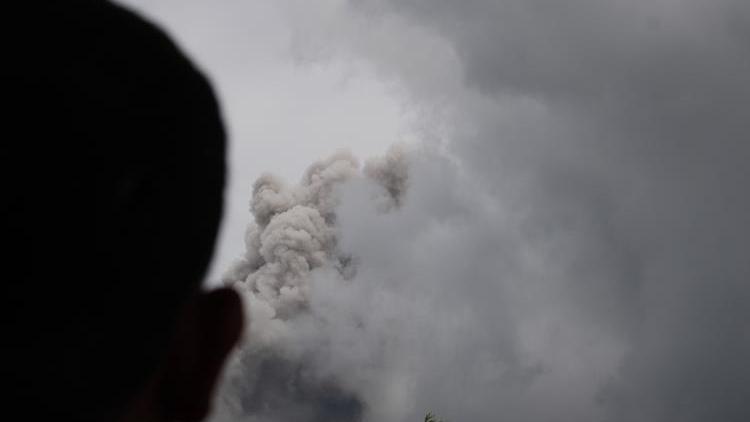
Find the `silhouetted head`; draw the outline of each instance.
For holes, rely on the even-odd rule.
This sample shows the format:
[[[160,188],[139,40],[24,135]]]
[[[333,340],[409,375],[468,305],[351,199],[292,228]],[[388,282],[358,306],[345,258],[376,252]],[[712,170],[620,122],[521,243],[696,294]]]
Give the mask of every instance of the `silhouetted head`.
[[[241,328],[241,310],[237,296],[229,290],[202,292],[200,285],[211,256],[221,214],[224,177],[224,134],[218,107],[209,84],[164,34],[135,16],[104,1],[31,1],[6,9],[5,20],[14,23],[3,28],[3,119],[0,169],[4,279],[0,307],[2,326],[2,387],[5,416],[21,411],[22,420],[132,420],[161,419],[197,420],[204,416],[217,375]]]

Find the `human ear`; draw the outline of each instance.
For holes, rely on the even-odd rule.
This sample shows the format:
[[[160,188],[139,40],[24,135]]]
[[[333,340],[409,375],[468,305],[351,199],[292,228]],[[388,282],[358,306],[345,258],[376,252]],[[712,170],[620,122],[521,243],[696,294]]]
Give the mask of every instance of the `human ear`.
[[[166,420],[178,420],[186,422],[195,422],[204,419],[210,410],[214,390],[224,364],[230,352],[240,338],[243,325],[242,305],[238,294],[232,288],[223,288],[211,291],[199,293],[191,300],[178,324],[170,352],[165,363],[163,375],[159,382],[159,390],[160,412]]]

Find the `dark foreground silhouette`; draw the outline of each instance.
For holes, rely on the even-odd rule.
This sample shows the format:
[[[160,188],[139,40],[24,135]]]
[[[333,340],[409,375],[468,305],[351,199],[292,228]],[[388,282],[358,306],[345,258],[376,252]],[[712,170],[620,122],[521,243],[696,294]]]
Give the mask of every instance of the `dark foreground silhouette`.
[[[206,417],[218,372],[241,331],[242,313],[238,296],[231,290],[202,291],[200,284],[211,256],[221,212],[224,177],[224,133],[216,101],[208,82],[161,31],[126,11],[105,1],[28,1],[4,6],[2,85],[3,113],[0,170],[3,250],[0,315],[2,323],[2,420],[92,421],[167,420],[196,421]]]

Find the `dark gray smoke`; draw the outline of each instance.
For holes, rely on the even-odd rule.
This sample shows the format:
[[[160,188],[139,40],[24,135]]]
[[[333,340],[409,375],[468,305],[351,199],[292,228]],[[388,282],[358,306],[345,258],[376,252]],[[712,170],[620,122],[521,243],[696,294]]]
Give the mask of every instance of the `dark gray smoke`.
[[[237,417],[248,416],[244,419],[259,420],[289,420],[318,422],[337,421],[354,421],[361,420],[364,405],[357,397],[340,389],[335,381],[318,379],[310,369],[305,367],[304,363],[287,361],[274,356],[254,355],[248,357],[248,366],[243,366],[243,372],[232,379],[239,402],[239,407],[235,409]]]

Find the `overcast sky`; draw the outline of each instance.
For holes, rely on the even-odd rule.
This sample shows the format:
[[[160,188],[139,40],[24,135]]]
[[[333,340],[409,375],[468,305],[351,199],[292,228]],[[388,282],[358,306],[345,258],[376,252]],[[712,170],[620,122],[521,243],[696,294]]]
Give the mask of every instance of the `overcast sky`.
[[[251,218],[248,209],[252,183],[262,172],[271,171],[291,181],[296,181],[310,162],[344,148],[361,157],[383,152],[394,141],[410,139],[408,112],[394,86],[377,78],[366,62],[333,57],[319,57],[295,51],[292,40],[293,32],[284,2],[235,0],[208,1],[190,0],[125,0],[119,2],[134,8],[168,32],[212,81],[220,100],[229,134],[229,157],[230,170],[224,223],[214,264],[208,281],[216,281],[232,260],[240,256],[244,247],[242,239],[245,227]]]
[[[129,1],[162,24],[216,83],[230,131],[232,169],[227,212],[214,278],[237,256],[245,257],[227,278],[245,289],[251,319],[250,342],[232,367],[216,419],[261,421],[316,420],[417,421],[430,409],[453,421],[750,421],[750,306],[750,262],[747,245],[750,232],[750,144],[750,3],[744,0],[371,0]],[[314,166],[303,183],[295,184],[309,164],[343,147],[362,158],[380,155],[400,140],[422,145],[390,153],[361,173],[344,154]],[[268,169],[288,180],[262,179],[248,211],[254,179]],[[243,245],[244,226],[255,220],[248,246]]]

